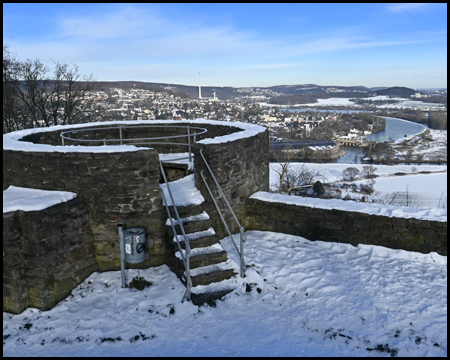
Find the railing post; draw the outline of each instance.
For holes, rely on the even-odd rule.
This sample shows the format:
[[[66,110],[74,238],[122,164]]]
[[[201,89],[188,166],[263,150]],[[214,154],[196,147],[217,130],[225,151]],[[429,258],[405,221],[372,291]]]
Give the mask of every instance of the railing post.
[[[124,145],[122,143],[122,127],[123,126],[119,125],[120,137],[120,145]]]
[[[191,146],[190,133],[190,129],[188,124],[187,127],[188,140],[189,156],[189,162],[191,162]]]
[[[186,236],[185,230],[179,214],[166,176],[164,170],[161,159],[160,162],[160,169],[170,197],[177,221],[178,221],[185,243],[185,256],[183,253],[178,237],[177,232],[173,223],[172,216],[169,209],[168,203],[163,191],[161,192],[162,196],[171,225],[182,259],[184,265],[186,270],[186,291],[185,296],[183,296],[182,302],[184,302],[185,297],[189,302],[191,299],[191,292],[192,282],[190,272],[190,265],[189,261],[190,253],[190,247],[188,238]]]
[[[124,247],[122,224],[118,224],[119,241],[120,253],[120,258],[121,274],[121,278],[122,288],[126,288],[125,272]]]
[[[61,132],[60,137],[61,135],[62,142],[62,146],[66,146],[64,144],[64,137],[62,137],[63,132]]]
[[[104,140],[104,144],[106,147],[106,139],[104,137],[103,142]]]
[[[240,266],[241,270],[240,274],[241,278],[244,278],[245,276],[245,270],[244,251],[244,246],[245,238],[244,229],[241,225],[240,228]]]

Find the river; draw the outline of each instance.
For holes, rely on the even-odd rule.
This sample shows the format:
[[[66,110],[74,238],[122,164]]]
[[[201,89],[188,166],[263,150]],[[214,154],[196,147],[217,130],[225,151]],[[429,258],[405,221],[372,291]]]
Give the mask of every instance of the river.
[[[366,140],[381,141],[398,140],[404,138],[406,134],[409,137],[422,133],[427,128],[426,126],[405,120],[387,117],[383,117],[386,119],[386,128],[382,131],[372,134]],[[365,149],[357,147],[341,146],[341,149],[345,151],[347,154],[337,159],[325,161],[331,163],[356,163],[365,163],[362,161]]]
[[[329,110],[329,109],[308,108],[302,109],[282,108],[280,108],[280,111],[287,111],[299,113],[308,111],[316,113],[319,112],[340,113],[344,114],[345,113],[353,114],[351,113],[358,113],[362,112],[373,113],[373,111],[364,110],[338,109]]]

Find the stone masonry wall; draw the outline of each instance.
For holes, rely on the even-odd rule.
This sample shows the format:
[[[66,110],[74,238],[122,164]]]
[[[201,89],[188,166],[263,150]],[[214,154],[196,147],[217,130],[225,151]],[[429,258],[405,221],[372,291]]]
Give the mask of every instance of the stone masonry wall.
[[[410,218],[401,218],[389,217],[332,209],[322,209],[282,203],[268,202],[256,199],[245,199],[245,226],[246,230],[272,231],[301,236],[311,240],[317,240],[346,243],[354,245],[363,244],[378,245],[395,249],[401,249],[425,253],[434,252],[447,256],[447,222],[429,221]]]
[[[44,210],[27,212],[21,211],[3,213],[3,311],[15,313],[20,313],[28,307],[34,307],[44,310],[48,310],[71,293],[72,289],[81,283],[93,272],[98,270],[92,233],[89,221],[89,208],[83,200],[78,198],[67,202],[52,206]]]
[[[138,151],[107,153],[83,153],[41,152],[3,151],[3,188],[5,189],[10,185],[48,190],[59,190],[75,192],[78,198],[83,198],[90,208],[90,221],[94,238],[95,252],[100,271],[115,270],[120,269],[120,259],[117,228],[118,223],[124,223],[126,228],[139,227],[146,229],[149,251],[146,261],[140,264],[130,265],[130,267],[148,268],[150,266],[158,266],[165,263],[166,247],[164,240],[164,215],[159,184],[160,171],[158,153],[153,149],[143,149]]]
[[[176,126],[188,126],[207,129],[207,133],[196,136],[196,142],[206,138],[213,138],[234,133],[243,130],[233,126],[202,123],[172,122],[166,121],[165,123],[159,124],[138,124],[129,125],[123,124],[122,133],[122,139],[152,138],[185,135],[187,130]],[[67,136],[72,138],[86,140],[90,139],[95,140],[107,139],[107,145],[121,145],[116,141],[108,141],[108,139],[120,139],[120,133],[118,128],[111,129],[111,125],[100,125],[91,127],[87,126],[83,131],[67,134]],[[24,136],[22,140],[38,144],[47,144],[57,146],[62,145],[62,140],[60,136],[62,130],[35,133]],[[167,145],[160,143],[146,145],[144,141],[133,141],[133,145],[153,147],[157,149],[159,153],[183,152],[187,152],[188,148],[185,146],[188,142],[186,138],[172,138],[169,142],[185,144],[180,146],[174,145]],[[65,145],[103,146],[103,142],[81,142],[65,140]],[[190,133],[200,133],[201,130],[191,128]],[[82,130],[79,128],[68,128],[63,131],[76,130]],[[159,142],[166,142],[169,140],[153,140]],[[120,125],[119,121],[114,126]],[[122,144],[128,144],[125,140]],[[145,126],[151,125],[152,127]]]
[[[10,270],[4,277],[4,305],[10,312],[19,312],[30,306],[47,309],[62,299],[87,276],[94,271],[119,270],[120,266],[117,226],[121,222],[126,228],[137,227],[146,229],[149,252],[145,261],[139,264],[127,264],[127,267],[146,268],[167,263],[169,253],[165,238],[167,215],[161,200],[159,153],[181,151],[177,146],[157,146],[153,149],[140,149],[136,151],[116,152],[62,152],[60,135],[61,129],[56,131],[40,132],[25,136],[20,141],[58,146],[58,151],[3,150],[3,190],[11,185],[46,190],[58,190],[74,192],[87,211],[90,232],[83,233],[83,240],[86,244],[74,248],[61,245],[65,242],[57,237],[54,229],[58,222],[72,219],[68,214],[78,211],[65,204],[44,210],[45,214],[55,211],[59,216],[45,215],[40,224],[38,212],[17,212],[4,214],[4,254],[10,254]],[[200,157],[198,150],[202,149],[240,220],[243,221],[243,207],[245,198],[257,191],[269,189],[268,135],[266,131],[256,135],[239,137],[229,142],[214,144],[197,144],[195,150],[196,184],[205,196],[205,207],[217,225],[217,231],[220,235],[227,236],[198,173],[206,168]],[[231,124],[193,123],[193,126],[204,127],[209,131],[196,139],[211,138],[245,131]],[[133,128],[123,132],[129,137],[161,136],[178,134],[179,130],[162,129],[149,133]],[[97,138],[110,138],[115,137],[111,130],[97,130],[90,134]],[[34,234],[31,242],[22,236],[26,229]],[[38,276],[32,270],[33,266],[43,274]],[[70,266],[75,267],[78,260],[80,268],[70,270]],[[28,249],[36,249],[36,257],[31,253]],[[59,260],[62,267],[54,267]],[[237,227],[232,227],[232,231],[238,231]],[[34,219],[27,220],[33,213]]]
[[[204,205],[209,215],[215,219],[217,224],[216,232],[221,236],[228,236],[200,175],[202,170],[225,216],[232,232],[240,232],[238,228],[226,206],[225,202],[220,198],[217,188],[199,153],[201,149],[226,197],[237,216],[238,220],[243,224],[244,216],[244,200],[257,191],[269,191],[269,149],[268,132],[266,131],[253,136],[219,144],[198,144],[194,150],[195,176],[197,186],[206,200]]]

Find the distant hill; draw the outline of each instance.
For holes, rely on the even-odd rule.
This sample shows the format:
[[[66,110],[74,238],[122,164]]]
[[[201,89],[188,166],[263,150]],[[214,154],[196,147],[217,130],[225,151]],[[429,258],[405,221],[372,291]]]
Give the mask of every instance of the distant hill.
[[[369,88],[373,91],[376,91],[389,88],[390,87],[384,86],[380,86],[382,87],[373,87]]]
[[[390,87],[390,88],[378,90],[376,92],[377,95],[382,95],[395,96],[408,98],[416,93],[416,90],[410,88],[402,87]]]
[[[224,100],[252,97],[257,100],[257,96],[264,96],[270,99],[270,103],[292,103],[290,104],[314,102],[319,98],[342,97],[354,98],[363,97],[368,97],[374,95],[387,95],[408,98],[416,92],[414,89],[403,87],[381,87],[369,88],[362,86],[326,86],[314,84],[305,84],[301,85],[279,85],[267,87],[231,87],[209,86],[201,86],[202,98],[212,98],[215,91],[217,98]],[[181,97],[197,99],[199,93],[198,86],[191,86],[178,84],[158,83],[134,81],[116,81],[112,82],[98,82],[98,90],[107,90],[114,87],[129,88],[140,88],[160,92],[168,92]]]

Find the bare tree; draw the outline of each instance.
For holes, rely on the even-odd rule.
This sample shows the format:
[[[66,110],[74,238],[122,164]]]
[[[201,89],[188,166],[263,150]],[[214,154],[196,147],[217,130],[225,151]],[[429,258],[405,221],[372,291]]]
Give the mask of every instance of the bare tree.
[[[375,166],[371,165],[365,165],[362,167],[362,171],[366,178],[371,178],[375,177],[375,173],[377,169]]]
[[[410,207],[419,208],[423,206],[423,202],[421,200],[419,195],[410,193],[408,185],[406,185],[406,192],[400,192],[388,193],[373,199],[373,202],[398,206],[405,206]]]
[[[272,167],[273,170],[277,173],[278,173],[279,177],[278,193],[283,193],[283,186],[284,180],[289,168],[289,165],[292,160],[292,155],[286,152],[284,154],[284,161],[280,161],[280,160],[276,152],[272,152],[273,155],[281,167],[281,170],[278,170]]]
[[[273,155],[277,161],[281,169],[279,170],[273,167],[272,168],[279,176],[278,184],[274,184],[277,188],[278,193],[290,195],[306,196],[308,192],[308,189],[312,188],[315,182],[321,180],[319,181],[325,182],[326,178],[321,170],[313,170],[306,167],[305,164],[293,171],[291,164],[293,157],[292,152],[284,152],[284,157],[281,162],[277,154],[273,152]]]
[[[95,88],[95,81],[92,76],[82,76],[77,65],[54,62],[53,72],[38,59],[33,60],[19,61],[10,54],[8,48],[4,46],[3,50],[4,66],[3,88],[7,95],[3,102],[4,112],[3,127],[6,132],[24,128],[44,127],[85,122],[94,120],[93,97],[89,98],[89,93]]]
[[[414,154],[414,150],[412,149],[408,149],[405,154],[404,157],[405,159],[405,163],[409,165],[409,164],[412,159]]]
[[[440,198],[436,206],[439,208],[447,209],[447,192],[445,191],[444,190],[441,194]]]
[[[342,172],[344,180],[355,181],[358,176],[359,172],[360,173],[359,169],[358,169],[354,167],[349,167],[342,171]]]
[[[17,81],[15,75],[18,70],[19,62],[9,51],[7,46],[3,44],[3,133],[10,132],[20,128],[20,105],[18,101],[16,86],[15,81]]]

